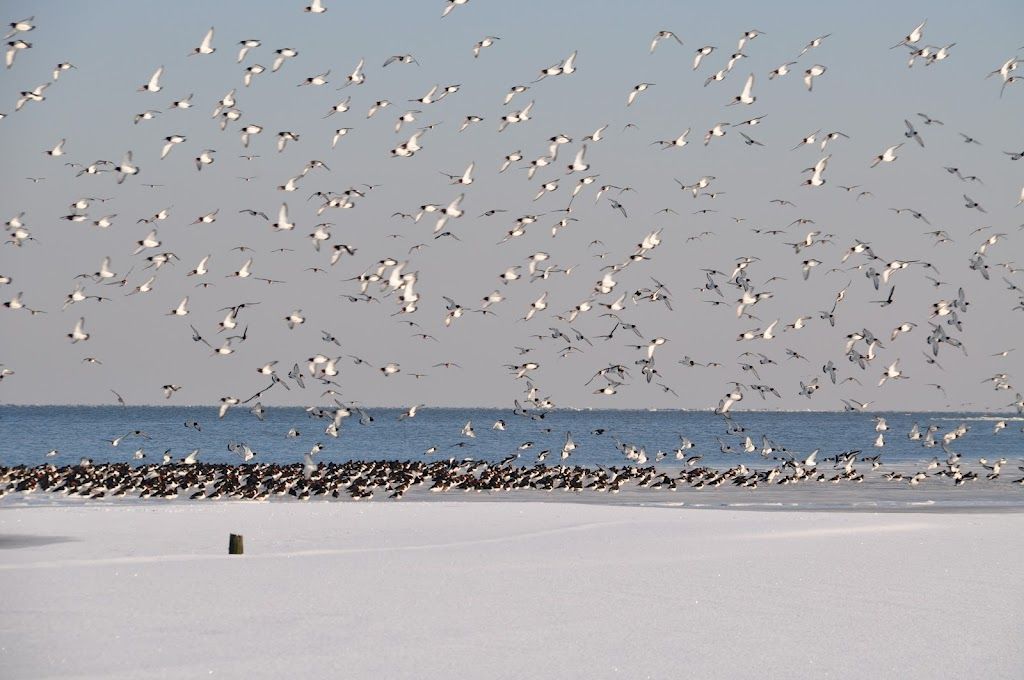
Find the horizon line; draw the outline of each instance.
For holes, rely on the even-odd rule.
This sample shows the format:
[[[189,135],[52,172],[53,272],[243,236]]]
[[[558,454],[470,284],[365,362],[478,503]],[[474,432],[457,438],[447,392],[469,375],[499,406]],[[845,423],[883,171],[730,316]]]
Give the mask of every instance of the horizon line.
[[[817,414],[896,413],[952,414],[988,413],[1016,415],[1010,406],[977,409],[874,409],[858,411],[835,409],[744,409],[730,410],[730,413],[774,413],[785,414],[802,413]],[[122,406],[118,404],[50,403],[17,404],[13,403],[0,403],[0,408],[200,408],[219,409],[220,403],[197,404],[138,403]],[[669,412],[718,414],[714,408],[668,408],[646,407],[620,408],[608,407],[559,407],[548,409],[531,409],[532,412]],[[454,405],[423,405],[418,407],[418,411],[433,410],[463,410],[508,411],[515,407]],[[408,411],[408,405],[371,405],[349,402],[349,404],[363,409]],[[263,405],[263,409],[294,409],[331,408],[337,404],[324,405]],[[231,408],[245,406],[240,404]]]

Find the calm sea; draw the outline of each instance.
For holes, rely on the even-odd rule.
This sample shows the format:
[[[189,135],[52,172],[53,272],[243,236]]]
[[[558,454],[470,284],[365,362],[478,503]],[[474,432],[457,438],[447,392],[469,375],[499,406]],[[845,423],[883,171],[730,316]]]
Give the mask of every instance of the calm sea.
[[[763,460],[760,454],[763,434],[795,455],[820,449],[819,459],[855,448],[893,463],[947,458],[941,447],[928,448],[906,436],[916,422],[923,434],[929,425],[937,425],[936,440],[962,423],[970,430],[950,446],[969,460],[1006,457],[1015,468],[1024,456],[1024,418],[1011,414],[957,413],[865,413],[737,412],[730,423],[713,413],[669,411],[560,410],[549,412],[543,420],[531,420],[506,410],[422,408],[414,418],[398,421],[399,409],[367,409],[372,421],[361,424],[358,412],[343,420],[336,438],[324,433],[330,421],[312,417],[302,408],[268,408],[261,422],[244,407],[235,407],[221,421],[215,407],[0,406],[0,465],[72,464],[87,456],[95,462],[159,463],[167,450],[176,461],[198,448],[200,462],[238,463],[242,459],[228,450],[229,444],[246,443],[256,454],[255,462],[295,463],[317,443],[324,445],[317,460],[340,462],[353,459],[446,459],[452,457],[496,461],[518,453],[520,465],[533,465],[541,451],[550,450],[545,462],[556,465],[568,431],[578,446],[568,462],[589,466],[629,464],[614,439],[645,447],[650,464],[655,464],[658,450],[668,453],[663,465],[678,465],[674,452],[683,436],[695,444],[684,455],[704,455],[704,465],[729,466],[741,461],[751,467]],[[876,448],[875,416],[884,416],[888,425],[883,448]],[[137,430],[150,437],[127,436],[115,447],[105,442]],[[743,453],[743,443],[749,434],[759,452]],[[723,455],[718,437],[738,452]],[[475,438],[461,434],[466,422],[472,422]],[[507,425],[504,431],[492,428],[499,419]],[[185,422],[198,422],[201,432],[185,426]],[[135,460],[132,454],[141,449],[146,458]],[[994,431],[998,421],[1007,423],[1001,432]]]

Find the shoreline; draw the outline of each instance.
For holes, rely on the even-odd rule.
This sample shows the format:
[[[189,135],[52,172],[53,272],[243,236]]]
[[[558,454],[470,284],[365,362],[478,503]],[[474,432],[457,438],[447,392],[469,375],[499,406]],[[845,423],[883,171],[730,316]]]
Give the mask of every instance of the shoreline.
[[[592,497],[543,497],[535,495],[516,497],[504,497],[493,495],[455,497],[448,495],[412,497],[400,501],[380,500],[355,501],[347,500],[311,501],[315,505],[351,504],[374,505],[396,503],[417,505],[445,503],[467,506],[484,504],[507,505],[533,504],[674,510],[713,511],[729,511],[745,513],[880,514],[964,515],[973,514],[985,515],[1024,514],[1024,499],[989,502],[944,500],[909,501],[905,502],[865,500],[824,504],[804,501],[778,502],[719,502],[649,501],[638,498],[607,499]],[[0,499],[0,513],[12,509],[95,508],[105,507],[151,509],[155,507],[173,508],[200,505],[188,499],[104,499],[96,500],[37,495],[16,500]],[[291,499],[253,500],[219,499],[201,503],[210,506],[225,506],[302,505],[310,502]]]

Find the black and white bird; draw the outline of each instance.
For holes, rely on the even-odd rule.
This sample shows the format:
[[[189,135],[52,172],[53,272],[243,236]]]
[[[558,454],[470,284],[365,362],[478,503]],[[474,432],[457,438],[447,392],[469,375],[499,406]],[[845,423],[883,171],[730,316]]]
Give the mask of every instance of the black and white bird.
[[[217,50],[211,45],[214,37],[214,29],[212,26],[204,36],[200,45],[194,48],[190,54],[190,56],[195,55],[208,55],[213,53]]]
[[[656,33],[650,44],[649,53],[653,54],[661,41],[672,39],[680,45],[683,45],[683,41],[673,32],[669,30],[661,30]]]

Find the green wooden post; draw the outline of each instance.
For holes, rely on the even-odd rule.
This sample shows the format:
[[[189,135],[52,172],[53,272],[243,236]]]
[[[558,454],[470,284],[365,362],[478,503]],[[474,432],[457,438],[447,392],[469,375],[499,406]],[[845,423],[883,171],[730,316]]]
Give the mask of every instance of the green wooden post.
[[[240,555],[244,553],[243,544],[243,535],[231,534],[229,536],[229,554],[234,555]]]

